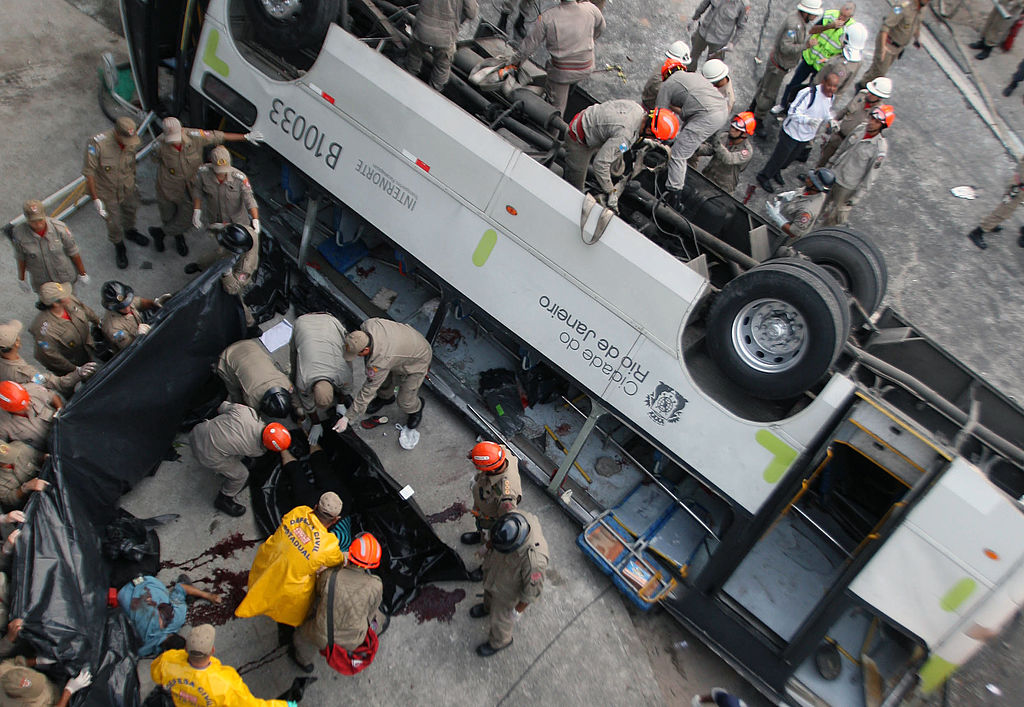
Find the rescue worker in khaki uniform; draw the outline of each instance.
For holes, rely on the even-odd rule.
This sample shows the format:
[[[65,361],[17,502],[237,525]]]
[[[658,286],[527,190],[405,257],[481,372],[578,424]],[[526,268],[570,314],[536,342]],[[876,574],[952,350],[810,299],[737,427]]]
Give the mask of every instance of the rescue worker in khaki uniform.
[[[19,287],[25,292],[36,291],[44,282],[68,282],[74,284],[80,277],[85,285],[89,280],[77,244],[68,227],[61,221],[46,216],[44,205],[39,200],[28,200],[23,207],[25,222],[13,228],[11,236],[18,268]],[[24,280],[27,271],[31,285]]]
[[[871,185],[878,169],[882,166],[888,151],[887,139],[881,134],[894,122],[894,111],[891,105],[882,104],[872,110],[867,122],[860,125],[846,138],[828,164],[835,177],[835,183],[828,195],[822,214],[822,225],[842,225],[848,222],[850,211]]]
[[[62,376],[58,376],[48,371],[41,371],[20,356],[22,323],[17,319],[0,324],[0,380],[10,380],[20,384],[35,383],[68,397],[73,393],[76,385],[93,374],[99,366],[94,362],[89,362]]]
[[[807,48],[801,53],[801,58],[790,81],[787,85],[779,104],[772,107],[771,114],[778,115],[786,112],[797,95],[805,85],[808,78],[818,73],[829,59],[841,53],[843,47],[842,43],[847,27],[855,22],[853,16],[856,10],[855,2],[846,2],[837,10],[829,10],[823,13],[820,20],[813,24],[808,31]]]
[[[43,453],[20,441],[0,444],[0,505],[6,509],[20,509],[24,507],[31,493],[45,490],[49,486],[48,482],[37,478],[39,470],[44,458]]]
[[[36,342],[34,354],[36,359],[49,370],[58,375],[66,375],[92,361],[95,354],[95,344],[90,325],[101,323],[96,313],[74,296],[70,284],[49,282],[41,285],[37,307],[41,311],[35,318],[29,328]]]
[[[492,529],[483,562],[484,601],[470,608],[471,618],[490,616],[490,629],[487,641],[477,646],[476,653],[482,657],[488,657],[511,645],[514,625],[523,611],[540,597],[549,557],[548,545],[542,533],[539,518],[529,513],[517,511],[500,516]]]
[[[225,401],[217,408],[218,415],[195,426],[191,433],[191,445],[195,459],[203,466],[224,477],[220,491],[214,502],[215,508],[235,517],[243,516],[247,509],[235,501],[235,496],[243,489],[248,478],[248,470],[242,462],[243,457],[258,458],[268,449],[278,451],[289,448],[291,439],[287,430],[278,423],[264,424],[254,409],[244,405]]]
[[[215,656],[215,628],[208,623],[193,627],[188,636],[185,649],[166,650],[151,663],[150,673],[154,683],[170,693],[171,699],[175,707],[194,707],[199,704],[208,707],[255,707],[259,705],[270,707],[296,707],[296,702],[283,700],[265,700],[254,697],[235,669],[221,663]]]
[[[584,189],[588,166],[592,166],[599,193],[609,208],[616,209],[619,195],[612,180],[612,167],[643,138],[651,137],[663,141],[675,139],[679,129],[679,119],[671,110],[657,108],[646,112],[636,101],[621,99],[592,105],[576,114],[570,122],[566,143],[566,157],[563,178],[578,189]]]
[[[0,704],[22,707],[66,707],[75,693],[91,684],[92,678],[90,671],[86,667],[75,677],[68,680],[61,692],[43,673],[29,667],[26,657],[18,657],[0,662]]]
[[[863,49],[866,44],[868,36],[867,30],[861,22],[853,22],[847,28],[842,40],[843,48],[841,52],[827,61],[816,76],[816,83],[820,83],[829,74],[835,74],[839,79],[839,85],[834,94],[837,98],[848,88],[853,85],[861,63]]]
[[[256,235],[260,233],[258,208],[248,179],[244,173],[232,167],[231,156],[226,147],[219,145],[210,152],[211,162],[199,167],[192,181],[191,190],[193,205],[192,225],[197,229],[202,229],[204,217],[208,225],[250,224]]]
[[[745,169],[752,159],[754,153],[748,139],[755,131],[756,120],[751,112],[745,111],[734,116],[730,122],[729,129],[720,133],[701,145],[697,152],[698,156],[712,156],[702,171],[705,177],[716,183],[724,190],[730,193],[734,191],[739,182],[740,173]]]
[[[315,603],[308,617],[294,634],[290,655],[303,672],[311,673],[314,669],[313,661],[318,652],[329,647],[327,612],[333,613],[333,644],[351,652],[363,644],[371,627],[378,635],[389,620],[380,610],[383,593],[382,580],[369,571],[381,565],[382,549],[375,537],[368,533],[362,533],[349,545],[347,565],[334,567],[321,572],[316,578]]]
[[[187,274],[197,273],[225,257],[234,256],[231,267],[221,275],[221,285],[228,294],[238,296],[242,305],[247,324],[250,328],[249,336],[259,335],[255,328],[255,321],[250,310],[244,301],[244,293],[252,286],[252,279],[259,266],[259,233],[251,227],[243,224],[230,224],[224,228],[218,225],[211,228],[215,235],[219,247],[196,262],[189,262],[183,270]]]
[[[127,268],[128,263],[124,237],[142,246],[148,245],[149,239],[136,230],[136,215],[139,204],[139,196],[136,183],[136,154],[140,141],[134,121],[127,117],[120,117],[115,123],[115,128],[93,136],[87,145],[82,173],[85,178],[88,192],[100,217],[106,220],[109,241],[114,244],[116,265],[120,269]]]
[[[683,40],[677,40],[671,44],[665,53],[666,59],[650,77],[645,84],[641,94],[641,104],[645,110],[650,111],[655,107],[657,95],[663,81],[669,75],[668,68],[677,64],[685,65],[690,62],[690,48]]]
[[[412,36],[408,49],[405,65],[406,70],[418,77],[421,68],[424,54],[429,52],[432,56],[433,62],[430,84],[436,91],[442,91],[448,82],[450,75],[451,62],[454,56],[459,29],[462,22],[476,18],[478,11],[477,0],[422,0],[417,8]]]
[[[229,401],[242,403],[271,418],[284,418],[294,411],[292,399],[293,387],[290,380],[277,366],[261,342],[256,339],[243,339],[227,347],[219,357],[216,372],[227,387]]]
[[[669,192],[668,203],[676,208],[685,182],[687,162],[702,143],[725,125],[729,117],[726,100],[716,88],[701,73],[689,73],[680,66],[670,67],[670,74],[662,83],[656,101],[657,107],[670,108],[680,116],[681,125],[679,133],[673,144],[668,164],[667,185]]]
[[[273,535],[259,547],[248,577],[248,592],[234,614],[239,617],[266,615],[287,627],[299,627],[306,619],[313,603],[317,575],[325,569],[346,563],[346,554],[339,546],[339,539],[328,529],[339,520],[343,502],[335,492],[324,492],[315,508],[299,506],[288,512]]]
[[[778,226],[790,237],[787,244],[807,234],[812,229],[820,214],[828,192],[836,181],[833,173],[827,168],[821,168],[799,175],[805,185],[804,190],[784,192],[777,195],[777,199],[767,204],[769,219]]]
[[[1024,200],[1024,158],[1018,164],[1016,169],[999,205],[982,219],[981,224],[968,234],[968,238],[980,249],[986,249],[988,245],[985,240],[984,235],[988,233],[1002,231],[1001,223],[1011,217],[1016,209]],[[1018,240],[1018,245],[1024,249],[1024,227],[1021,227],[1021,234]]]
[[[379,318],[370,318],[363,322],[359,330],[346,335],[344,359],[351,361],[358,357],[364,358],[366,379],[352,404],[333,429],[340,433],[346,429],[350,420],[356,420],[364,414],[374,414],[386,405],[395,401],[394,388],[398,384],[397,398],[399,409],[408,415],[406,427],[413,430],[421,422],[424,399],[418,396],[418,392],[428,371],[432,356],[430,345],[422,335],[409,325]]]
[[[0,381],[0,437],[11,442],[22,441],[38,451],[45,452],[47,448],[50,429],[57,413],[63,406],[63,401],[58,395],[34,383],[18,384],[11,381]]]
[[[472,489],[473,497],[473,514],[477,530],[460,535],[460,542],[467,545],[479,544],[486,539],[485,534],[490,531],[499,517],[516,510],[522,499],[521,481],[518,468],[518,460],[505,446],[487,441],[476,443],[467,456],[473,463],[477,470]],[[471,581],[480,581],[483,577],[481,569],[476,569],[470,575]]]
[[[748,0],[703,0],[696,9],[691,21],[698,24],[690,39],[692,62],[687,71],[694,71],[704,50],[708,50],[708,59],[724,59],[726,52],[730,50],[744,30],[750,7]]]
[[[987,59],[994,48],[1004,42],[1013,26],[1020,17],[1024,7],[1024,0],[1003,0],[1000,4],[1008,16],[1004,17],[999,8],[993,7],[988,16],[982,30],[980,39],[968,45],[971,49],[980,50],[974,57],[979,60]]]
[[[881,76],[885,76],[894,62],[900,57],[907,46],[911,43],[920,48],[919,38],[924,9],[930,0],[903,0],[894,6],[882,24],[876,36],[876,46],[872,64],[858,85],[858,89],[863,88],[866,83]]]
[[[881,100],[891,97],[892,83],[888,77],[880,77],[868,83],[864,90],[859,91],[842,109],[835,113],[834,119],[830,121],[828,130],[830,137],[823,147],[816,167],[824,167],[846,137],[858,126],[867,121],[869,115],[877,106],[881,105]]]
[[[120,281],[107,281],[101,289],[101,300],[103,307],[107,310],[101,322],[101,329],[106,340],[118,351],[123,350],[139,336],[147,334],[150,330],[150,325],[144,322],[141,312],[158,309],[162,304],[161,300],[169,294],[155,300],[135,296],[133,289]]]
[[[353,369],[352,362],[344,358],[346,329],[338,319],[327,313],[310,313],[298,317],[294,322],[290,347],[291,368],[297,395],[304,413],[308,415],[313,423],[308,436],[310,444],[317,444],[323,432],[321,422],[332,416],[334,403],[338,398],[347,406],[352,404]]]
[[[546,100],[553,105],[560,114],[564,116],[570,87],[589,77],[595,68],[594,44],[604,30],[605,21],[601,11],[592,3],[573,0],[563,0],[558,4],[541,13],[510,62],[510,66],[518,67],[542,45],[546,48],[550,56],[546,68]]]
[[[823,14],[821,0],[801,0],[794,12],[788,15],[776,36],[763,73],[755,91],[755,96],[748,110],[754,113],[757,125],[756,134],[760,137],[764,135],[764,121],[767,117],[770,109],[775,105],[783,79],[800,62],[802,53],[806,47],[810,23]]]
[[[163,131],[152,154],[152,158],[157,164],[156,196],[162,227],[149,227],[149,233],[153,237],[155,251],[164,252],[164,240],[168,235],[174,238],[177,251],[181,256],[187,256],[189,251],[185,236],[192,226],[193,200],[188,188],[204,160],[204,151],[206,147],[247,140],[256,146],[262,139],[262,134],[256,131],[244,134],[184,128],[176,117],[168,117],[163,120]]]

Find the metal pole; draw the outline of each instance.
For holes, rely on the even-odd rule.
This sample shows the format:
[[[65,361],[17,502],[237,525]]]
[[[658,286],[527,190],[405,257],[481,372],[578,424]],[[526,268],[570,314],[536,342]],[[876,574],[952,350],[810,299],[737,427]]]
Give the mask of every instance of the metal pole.
[[[310,196],[307,200],[306,212],[302,230],[298,255],[297,260],[300,268],[306,263],[309,250],[311,237],[316,224],[319,206],[319,200]]]
[[[592,408],[591,413],[582,426],[572,445],[567,452],[566,457],[553,476],[547,488],[548,493],[554,496],[558,496],[561,485],[575,462],[578,455],[586,441],[596,425],[599,418],[605,414],[606,410],[595,400],[591,398]]]

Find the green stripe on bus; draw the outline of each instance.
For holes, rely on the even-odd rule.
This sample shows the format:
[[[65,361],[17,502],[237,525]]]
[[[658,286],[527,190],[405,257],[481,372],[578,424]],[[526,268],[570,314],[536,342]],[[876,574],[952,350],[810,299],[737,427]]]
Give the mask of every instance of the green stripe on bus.
[[[763,472],[763,479],[768,483],[773,484],[778,482],[789,468],[798,455],[798,452],[767,429],[762,429],[757,431],[755,438],[758,443],[774,455],[772,460]]]
[[[963,578],[951,587],[940,600],[940,607],[947,612],[952,612],[957,610],[974,592],[977,587],[976,581],[971,578]]]
[[[492,252],[497,242],[497,235],[496,231],[492,229],[488,229],[482,236],[472,256],[472,261],[475,266],[481,267],[486,263]]]
[[[929,693],[940,687],[959,666],[933,654],[926,662],[919,671],[920,685],[920,689],[925,693]]]
[[[207,66],[217,73],[226,78],[230,70],[228,64],[216,56],[216,51],[219,44],[220,33],[215,29],[211,29],[203,54],[203,60]]]

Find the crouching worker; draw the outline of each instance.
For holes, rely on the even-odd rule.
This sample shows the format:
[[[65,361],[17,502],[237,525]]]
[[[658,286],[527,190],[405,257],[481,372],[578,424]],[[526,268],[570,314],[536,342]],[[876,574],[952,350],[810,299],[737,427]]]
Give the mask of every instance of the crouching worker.
[[[268,418],[282,418],[292,415],[298,416],[293,399],[293,387],[288,377],[278,368],[261,342],[255,339],[243,339],[227,347],[220,356],[216,369],[217,374],[226,385],[229,401],[244,404],[255,409]]]

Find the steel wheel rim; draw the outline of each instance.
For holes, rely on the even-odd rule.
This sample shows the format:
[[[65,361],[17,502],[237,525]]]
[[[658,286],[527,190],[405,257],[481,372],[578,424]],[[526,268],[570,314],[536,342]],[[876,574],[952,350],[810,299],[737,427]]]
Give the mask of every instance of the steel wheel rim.
[[[763,298],[748,303],[738,312],[733,321],[732,332],[733,347],[745,364],[758,371],[773,374],[790,370],[799,362],[807,348],[808,339],[807,324],[801,312],[792,305],[784,301],[767,298]]]
[[[262,6],[268,15],[277,20],[285,20],[289,19],[295,15],[301,10],[302,0],[260,0]]]

